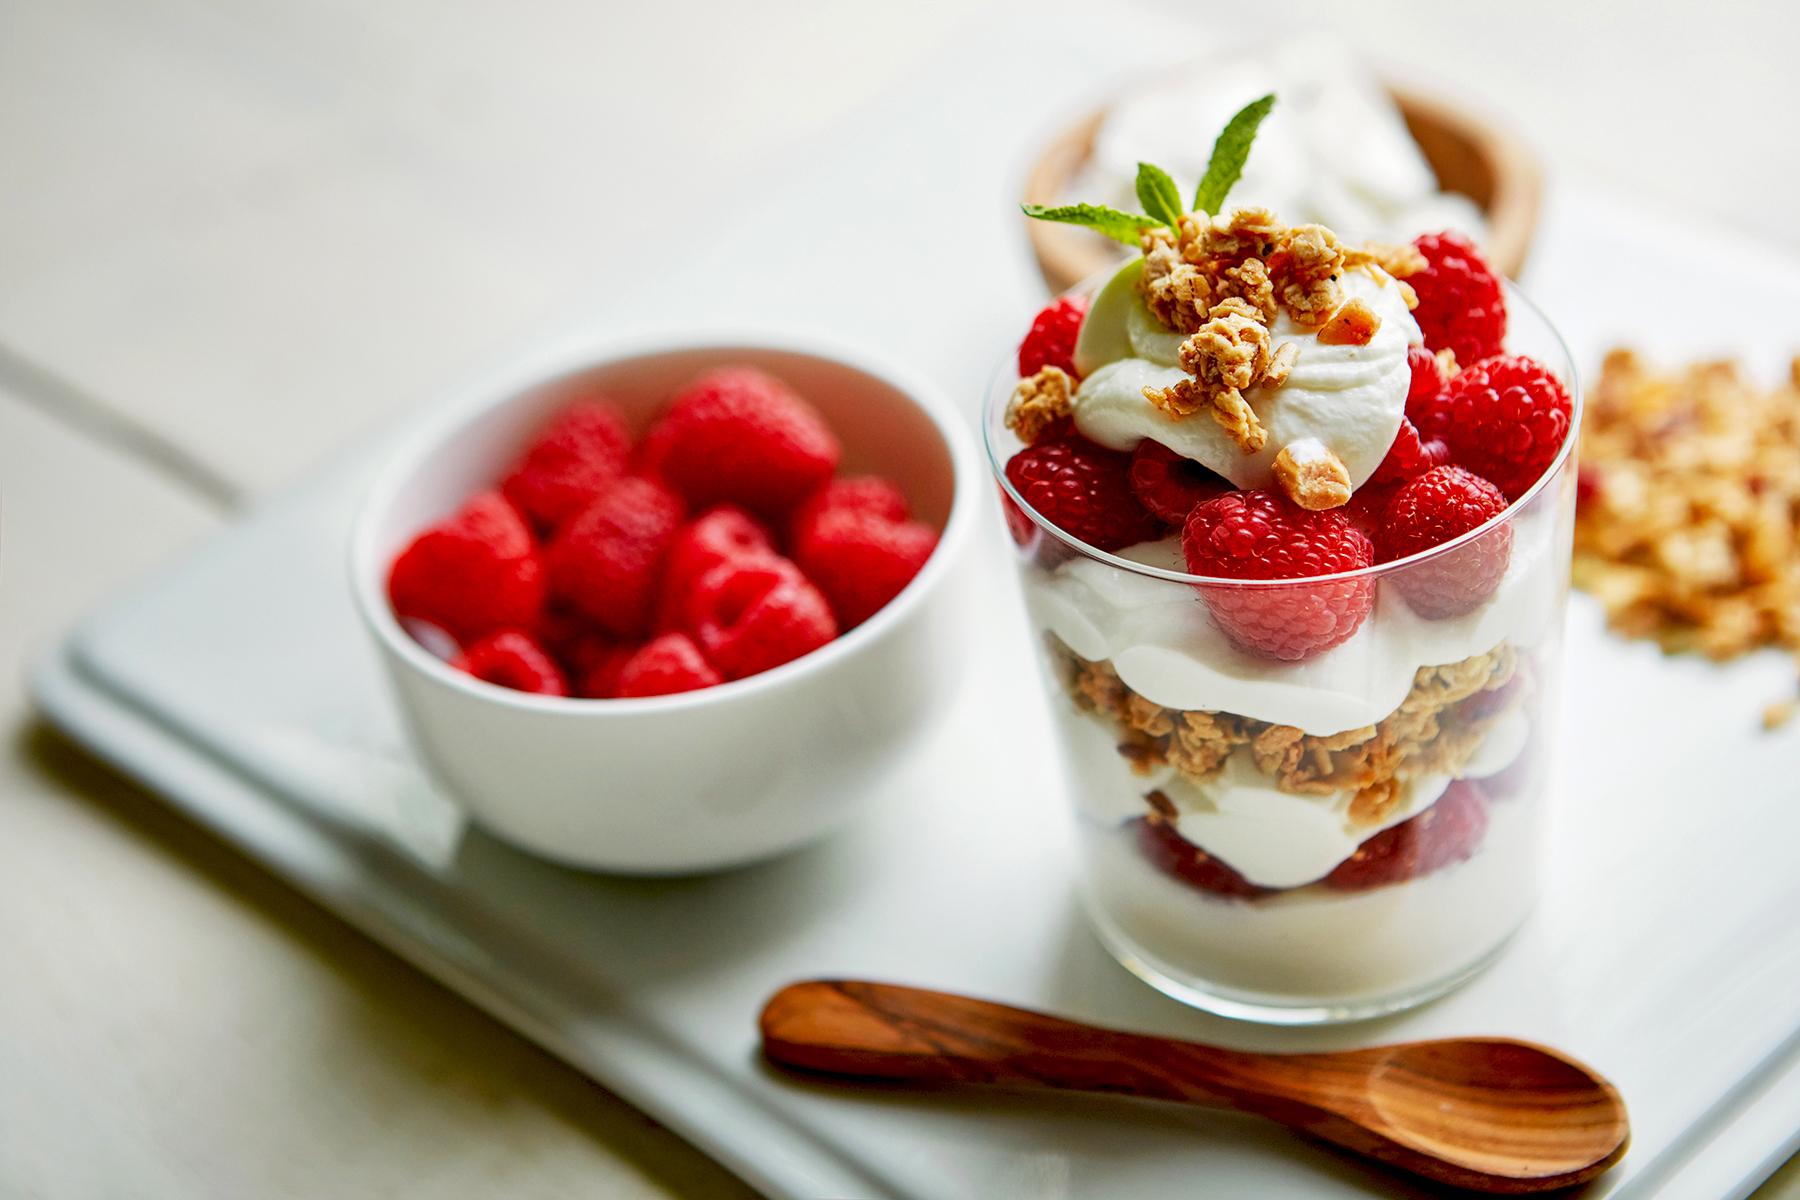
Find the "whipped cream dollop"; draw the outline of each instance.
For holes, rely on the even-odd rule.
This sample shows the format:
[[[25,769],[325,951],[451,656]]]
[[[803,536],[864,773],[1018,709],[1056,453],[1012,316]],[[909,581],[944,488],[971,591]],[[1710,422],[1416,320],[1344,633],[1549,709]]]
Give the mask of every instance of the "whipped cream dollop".
[[[1144,395],[1144,388],[1166,388],[1188,377],[1177,362],[1184,335],[1159,323],[1136,287],[1144,264],[1137,258],[1119,271],[1096,296],[1078,338],[1075,360],[1083,378],[1074,401],[1075,424],[1091,441],[1126,452],[1148,437],[1245,488],[1271,487],[1273,462],[1284,446],[1310,438],[1319,441],[1342,461],[1355,488],[1378,468],[1399,429],[1411,380],[1406,348],[1422,339],[1398,284],[1378,268],[1348,270],[1340,282],[1345,300],[1360,299],[1379,317],[1379,326],[1367,345],[1336,345],[1319,342],[1316,330],[1298,325],[1284,309],[1270,327],[1274,349],[1293,343],[1299,355],[1285,382],[1278,388],[1254,388],[1244,395],[1268,434],[1262,449],[1250,453],[1240,448],[1226,430],[1204,413],[1175,418],[1154,406]]]
[[[1135,183],[1138,162],[1155,162],[1183,181],[1202,177],[1213,136],[1245,103],[1273,91],[1279,103],[1261,127],[1241,180],[1231,192],[1234,205],[1265,207],[1296,223],[1320,223],[1353,240],[1406,241],[1420,233],[1455,228],[1480,240],[1486,227],[1477,206],[1465,196],[1442,192],[1395,102],[1372,74],[1339,45],[1324,40],[1284,40],[1276,49],[1210,54],[1206,68],[1154,81],[1114,102],[1097,132],[1086,170],[1072,183],[1070,197],[1136,210]]]

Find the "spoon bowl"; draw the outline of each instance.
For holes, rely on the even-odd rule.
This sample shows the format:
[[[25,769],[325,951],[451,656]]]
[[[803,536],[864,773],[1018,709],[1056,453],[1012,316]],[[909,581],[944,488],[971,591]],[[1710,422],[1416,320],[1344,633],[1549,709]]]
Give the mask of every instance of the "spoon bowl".
[[[1623,1102],[1613,1085],[1581,1064],[1545,1047],[1506,1039],[1462,1038],[1403,1044],[1387,1049],[1367,1077],[1367,1102],[1395,1143],[1448,1165],[1457,1164],[1485,1179],[1518,1178],[1532,1190],[1572,1185],[1595,1176],[1624,1155],[1630,1130]]]

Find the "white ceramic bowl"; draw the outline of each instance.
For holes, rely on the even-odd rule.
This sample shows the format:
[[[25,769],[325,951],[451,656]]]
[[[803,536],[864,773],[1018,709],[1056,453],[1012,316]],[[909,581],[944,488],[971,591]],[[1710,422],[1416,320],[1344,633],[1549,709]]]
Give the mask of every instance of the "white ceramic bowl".
[[[354,523],[349,562],[357,605],[378,646],[416,744],[441,785],[484,827],[522,848],[571,865],[630,873],[678,873],[720,868],[772,856],[820,836],[853,815],[871,780],[895,759],[948,700],[957,672],[961,612],[953,570],[968,541],[981,478],[965,423],[935,387],[842,347],[760,338],[610,344],[553,356],[459,402],[412,437],[378,475]],[[451,669],[406,635],[389,608],[384,585],[390,560],[415,534],[494,481],[551,414],[579,395],[600,392],[622,407],[640,432],[657,409],[694,375],[723,364],[756,365],[786,380],[821,411],[844,445],[843,473],[879,472],[897,481],[911,500],[918,518],[940,530],[939,547],[912,583],[877,615],[829,645],[769,672],[702,691],[644,699],[590,700],[543,697],[493,686]]]

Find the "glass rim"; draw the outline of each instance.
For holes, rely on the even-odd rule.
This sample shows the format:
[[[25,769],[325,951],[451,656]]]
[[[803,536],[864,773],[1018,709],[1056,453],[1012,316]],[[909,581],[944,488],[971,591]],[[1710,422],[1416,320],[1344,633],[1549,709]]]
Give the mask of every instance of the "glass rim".
[[[1571,398],[1571,419],[1568,433],[1549,466],[1523,495],[1489,520],[1453,539],[1403,558],[1346,572],[1268,580],[1205,576],[1156,567],[1104,551],[1070,535],[1048,520],[1023,498],[1006,475],[995,436],[1000,406],[1010,401],[1012,388],[1001,388],[1009,373],[1016,379],[1016,367],[1004,359],[992,378],[982,409],[982,439],[990,470],[1008,499],[1038,527],[1083,556],[1135,574],[1179,584],[1220,588],[1275,589],[1381,578],[1447,556],[1517,518],[1565,470],[1577,447],[1584,409],[1583,394],[1576,361],[1562,335],[1544,312],[1509,279],[1501,280],[1510,316],[1516,305],[1529,312],[1548,333],[1567,367],[1564,383]],[[1094,281],[1088,279],[1062,295],[1088,290]]]

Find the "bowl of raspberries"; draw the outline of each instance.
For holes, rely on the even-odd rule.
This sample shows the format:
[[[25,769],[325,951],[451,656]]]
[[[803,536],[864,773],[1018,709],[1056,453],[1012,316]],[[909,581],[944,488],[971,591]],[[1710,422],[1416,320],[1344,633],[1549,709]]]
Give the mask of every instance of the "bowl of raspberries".
[[[957,626],[950,582],[973,506],[974,454],[955,412],[931,386],[843,349],[745,339],[734,343],[676,342],[575,351],[483,387],[417,432],[381,470],[356,517],[351,549],[352,586],[418,748],[439,783],[478,823],[520,847],[575,866],[635,873],[676,873],[727,867],[775,855],[821,835],[854,812],[854,800],[941,707],[955,674]]]

